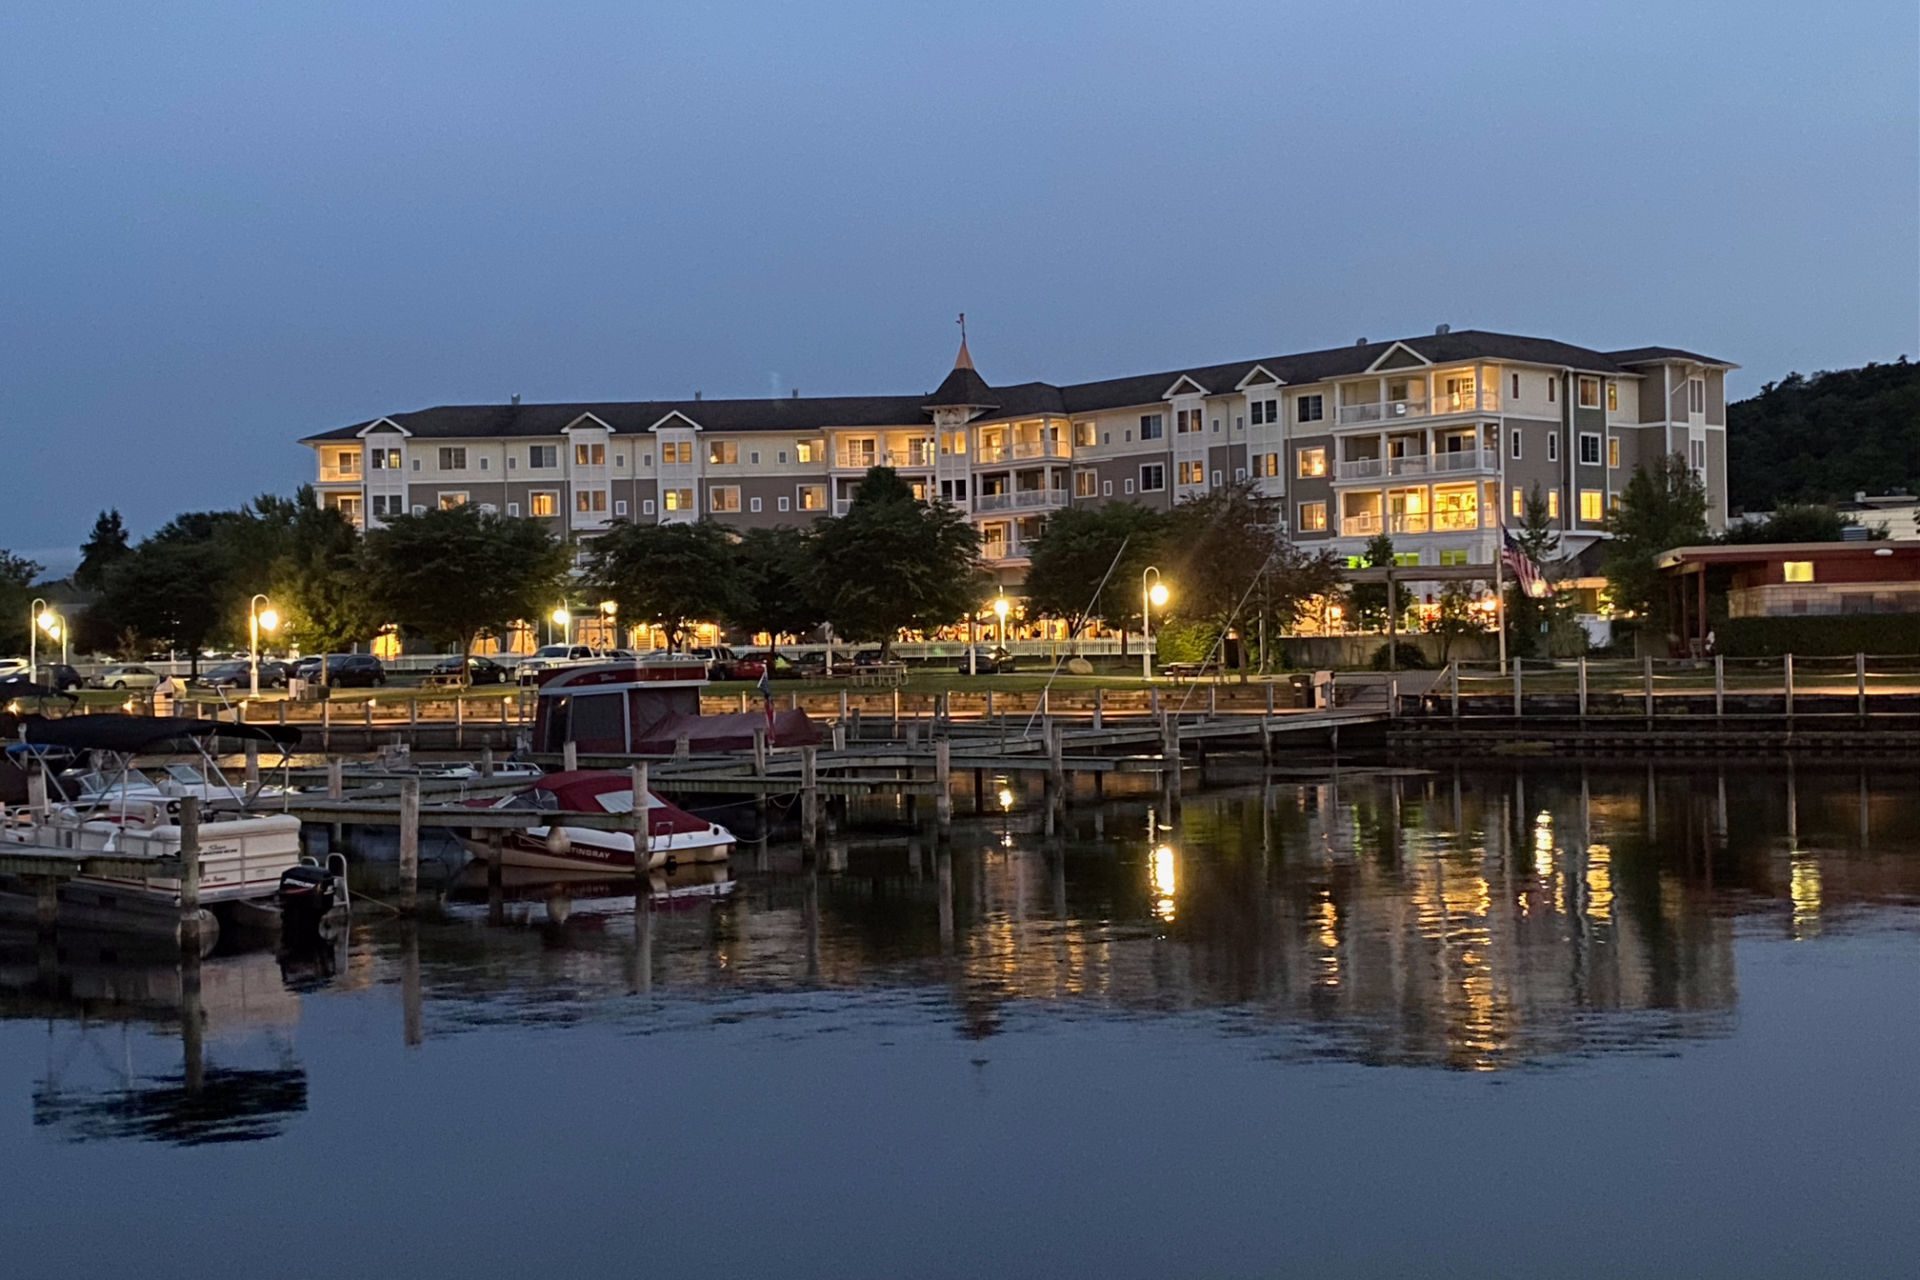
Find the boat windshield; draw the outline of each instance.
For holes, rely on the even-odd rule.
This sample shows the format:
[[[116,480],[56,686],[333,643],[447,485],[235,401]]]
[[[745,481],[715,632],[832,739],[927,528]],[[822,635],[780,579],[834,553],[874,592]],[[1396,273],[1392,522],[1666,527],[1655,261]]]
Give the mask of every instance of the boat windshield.
[[[191,764],[178,763],[166,765],[167,776],[173,781],[184,785],[193,786],[205,785],[207,778]]]
[[[157,789],[148,777],[138,769],[129,769],[122,773],[108,774],[98,770],[89,770],[73,776],[72,780],[78,796],[82,799],[118,793],[123,789],[130,793],[153,792]]]
[[[553,792],[539,788],[531,788],[511,795],[498,808],[510,810],[530,810],[544,812],[559,811],[559,799]]]

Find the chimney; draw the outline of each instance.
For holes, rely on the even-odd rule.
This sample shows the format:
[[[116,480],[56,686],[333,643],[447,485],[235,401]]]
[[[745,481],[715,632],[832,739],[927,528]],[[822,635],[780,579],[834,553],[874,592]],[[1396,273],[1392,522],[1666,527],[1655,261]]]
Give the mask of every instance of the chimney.
[[[1436,326],[1434,332],[1436,336],[1444,336],[1449,334],[1451,330],[1450,324],[1443,323]]]
[[[702,399],[702,390],[696,389],[693,397],[695,402],[700,402]]]
[[[792,398],[797,400],[800,396],[800,390],[796,387],[791,389],[791,398]]]
[[[1355,345],[1357,347],[1363,347],[1368,345],[1368,339],[1365,337],[1356,338]]]
[[[521,404],[521,397],[519,393],[514,393],[511,397],[510,405],[517,406]]]

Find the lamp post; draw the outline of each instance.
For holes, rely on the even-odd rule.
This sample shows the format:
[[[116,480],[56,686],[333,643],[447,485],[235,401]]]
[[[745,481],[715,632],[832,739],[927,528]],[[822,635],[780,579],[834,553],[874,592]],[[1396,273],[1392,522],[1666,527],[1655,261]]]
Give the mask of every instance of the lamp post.
[[[59,620],[45,598],[35,598],[30,602],[29,619],[30,654],[29,658],[28,679],[33,682],[38,680],[37,647],[38,636],[41,631],[46,631],[50,638],[57,633]]]
[[[602,618],[602,630],[607,639],[604,647],[612,649],[625,647],[620,643],[622,638],[617,624],[618,605],[616,601],[610,599],[601,602],[599,608]]]
[[[1157,567],[1150,565],[1142,570],[1143,630],[1142,667],[1143,680],[1151,681],[1152,677],[1152,655],[1151,608],[1158,606],[1164,607],[1169,596],[1168,588],[1161,579],[1161,574]]]
[[[262,610],[259,606],[268,600],[264,593],[255,593],[249,600],[250,676],[250,697],[258,699],[259,695],[259,663],[260,633],[263,629],[271,633],[277,629],[280,620],[277,612],[271,608]]]
[[[562,629],[562,643],[571,645],[571,613],[564,604],[553,610],[550,616],[552,623]]]
[[[996,596],[992,607],[998,621],[998,647],[1002,649],[1006,648],[1006,625],[1011,605],[1003,593]]]

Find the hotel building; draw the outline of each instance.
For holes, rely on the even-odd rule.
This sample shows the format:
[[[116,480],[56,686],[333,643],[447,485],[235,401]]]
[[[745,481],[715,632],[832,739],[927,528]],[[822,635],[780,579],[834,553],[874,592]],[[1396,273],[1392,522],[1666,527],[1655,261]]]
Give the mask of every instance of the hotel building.
[[[875,464],[896,468],[920,493],[966,510],[980,531],[985,559],[1009,588],[1022,581],[1029,548],[1050,514],[1072,505],[1129,501],[1162,508],[1249,478],[1276,505],[1296,541],[1353,556],[1384,531],[1405,564],[1491,563],[1502,523],[1514,524],[1537,486],[1570,554],[1590,544],[1636,465],[1663,452],[1681,454],[1705,483],[1715,530],[1726,517],[1725,376],[1734,364],[1674,347],[1593,350],[1550,339],[1441,328],[1428,335],[1082,383],[990,385],[975,368],[964,340],[952,372],[929,394],[868,396],[445,406],[398,412],[305,438],[316,455],[318,500],[371,527],[399,513],[464,503],[548,521],[559,535],[586,540],[618,520],[665,522],[709,517],[739,527],[797,524],[846,510],[862,475]]]

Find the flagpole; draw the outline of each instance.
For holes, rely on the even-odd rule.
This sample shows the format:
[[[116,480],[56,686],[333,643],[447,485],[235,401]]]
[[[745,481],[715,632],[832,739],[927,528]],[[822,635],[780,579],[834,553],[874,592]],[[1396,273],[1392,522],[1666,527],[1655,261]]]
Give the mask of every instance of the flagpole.
[[[1508,674],[1508,648],[1503,576],[1503,568],[1506,550],[1506,540],[1504,530],[1504,508],[1496,504],[1496,543],[1494,561],[1494,587],[1496,599],[1496,622],[1498,637],[1499,674],[1504,677]]]

